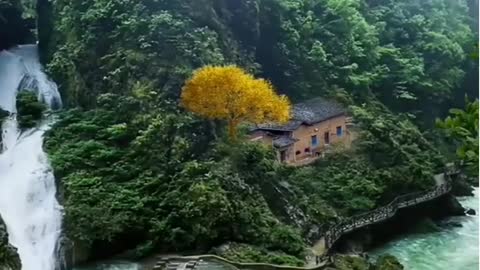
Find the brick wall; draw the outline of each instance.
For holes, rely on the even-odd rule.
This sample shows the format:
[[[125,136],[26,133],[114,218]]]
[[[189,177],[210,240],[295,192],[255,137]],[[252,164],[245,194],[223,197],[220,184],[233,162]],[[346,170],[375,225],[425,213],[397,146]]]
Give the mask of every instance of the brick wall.
[[[329,144],[334,144],[340,142],[345,143],[349,143],[348,135],[346,131],[345,116],[341,115],[322,122],[318,123],[314,125],[310,126],[303,125],[293,132],[293,137],[299,140],[294,145],[293,153],[294,152],[295,159],[302,159],[314,155],[316,150],[317,151],[321,152],[325,145],[325,133],[329,133]],[[312,136],[317,135],[317,145],[315,146],[312,145]],[[337,136],[336,128],[341,126],[342,130],[342,136]],[[309,153],[304,150],[308,148],[310,151]]]

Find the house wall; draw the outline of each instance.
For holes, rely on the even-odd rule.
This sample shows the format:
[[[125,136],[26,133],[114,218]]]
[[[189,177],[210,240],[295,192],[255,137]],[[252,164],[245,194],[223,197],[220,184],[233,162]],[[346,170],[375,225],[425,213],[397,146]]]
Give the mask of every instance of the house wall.
[[[294,144],[293,148],[293,155],[295,159],[302,159],[310,156],[315,155],[315,152],[322,152],[322,150],[325,146],[324,133],[328,131],[330,139],[330,144],[334,144],[340,142],[345,143],[349,143],[348,133],[347,133],[345,120],[346,120],[345,115],[341,115],[322,122],[316,124],[311,126],[303,125],[293,132],[293,137],[299,140]],[[311,141],[311,136],[317,135],[317,146],[313,148]],[[336,127],[342,126],[342,137],[337,136],[336,131]],[[306,148],[310,149],[310,152],[305,152]],[[297,154],[299,150],[300,154]]]

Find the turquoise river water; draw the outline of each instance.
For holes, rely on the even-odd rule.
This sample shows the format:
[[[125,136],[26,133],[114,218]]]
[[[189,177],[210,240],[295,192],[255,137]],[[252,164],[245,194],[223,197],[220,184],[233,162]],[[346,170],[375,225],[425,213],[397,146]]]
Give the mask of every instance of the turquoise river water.
[[[378,249],[371,252],[372,257],[376,257],[382,254],[388,253],[397,257],[408,270],[479,270],[479,215],[474,216],[453,217],[445,221],[445,223],[452,223],[461,224],[461,227],[456,227],[450,226],[444,227],[438,232],[433,233],[409,235],[393,241]],[[141,270],[141,267],[137,264],[121,262],[110,262],[84,268],[78,268],[73,270]],[[479,214],[479,190],[476,188],[474,197],[460,197],[459,200],[464,207],[475,209]]]
[[[458,198],[464,207],[474,209],[478,214],[474,216],[452,217],[445,222],[460,223],[463,227],[446,227],[435,233],[419,234],[407,236],[389,243],[371,253],[374,257],[382,254],[389,253],[397,257],[407,269],[416,270],[479,270],[479,215],[479,190],[475,189],[475,197],[462,197]]]

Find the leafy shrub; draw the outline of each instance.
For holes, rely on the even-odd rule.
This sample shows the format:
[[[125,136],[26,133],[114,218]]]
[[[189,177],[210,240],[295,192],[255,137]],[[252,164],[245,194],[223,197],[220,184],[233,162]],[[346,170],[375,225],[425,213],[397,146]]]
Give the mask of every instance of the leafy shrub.
[[[19,127],[23,129],[30,128],[34,127],[37,123],[42,117],[43,113],[46,109],[46,106],[38,100],[37,96],[33,92],[27,91],[22,91],[17,94],[16,102],[17,112],[17,119]]]
[[[227,250],[220,251],[219,249],[215,249],[214,253],[221,256],[233,261],[238,262],[250,263],[254,262],[263,263],[269,263],[279,265],[284,265],[303,266],[304,262],[293,256],[291,256],[281,252],[272,252],[264,248],[245,244],[229,243]]]

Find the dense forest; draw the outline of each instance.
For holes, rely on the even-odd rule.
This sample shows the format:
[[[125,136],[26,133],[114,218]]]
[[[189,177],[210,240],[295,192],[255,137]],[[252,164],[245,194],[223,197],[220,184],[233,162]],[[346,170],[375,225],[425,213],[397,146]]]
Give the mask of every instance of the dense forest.
[[[78,260],[103,258],[124,252],[137,258],[159,252],[212,251],[221,244],[235,241],[237,248],[222,255],[239,260],[302,265],[309,245],[333,222],[387,203],[400,194],[427,189],[433,184],[432,176],[448,161],[461,158],[471,167],[478,156],[478,103],[468,103],[478,98],[478,62],[472,56],[478,49],[478,1],[422,0],[177,0],[83,0],[37,0],[37,31],[6,33],[11,39],[4,47],[25,42],[30,34],[38,37],[42,60],[48,73],[59,86],[65,106],[46,138],[45,148],[49,155],[60,190],[61,203],[65,208],[65,232],[84,256]],[[346,106],[361,132],[352,150],[340,149],[310,166],[295,168],[278,163],[272,149],[240,139],[235,142],[227,140],[224,122],[205,120],[187,112],[178,105],[182,87],[195,69],[208,65],[231,65],[236,65],[259,77],[269,79],[277,91],[297,102],[320,96],[337,100]],[[28,0],[24,19],[4,17],[8,9],[22,10],[18,0],[0,0],[0,29],[9,24],[25,24],[32,16],[33,5]],[[450,108],[466,108],[465,112],[457,110],[446,121]]]

